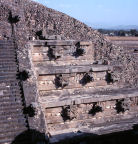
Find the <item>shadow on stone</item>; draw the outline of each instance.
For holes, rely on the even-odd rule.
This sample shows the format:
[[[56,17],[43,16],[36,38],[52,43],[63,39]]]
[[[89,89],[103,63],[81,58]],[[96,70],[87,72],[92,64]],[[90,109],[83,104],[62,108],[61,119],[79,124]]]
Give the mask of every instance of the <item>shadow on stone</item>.
[[[111,73],[107,72],[106,75],[105,79],[108,84],[113,83],[113,79]]]
[[[84,49],[80,47],[80,43],[78,43],[74,46],[76,46],[76,50],[73,54],[74,57],[75,55],[75,58],[79,58],[77,57],[82,56],[85,54],[85,50]]]
[[[24,107],[23,112],[24,114],[29,116],[30,117],[34,117],[35,115],[35,108],[31,105],[27,106],[29,107]]]
[[[58,74],[60,75],[56,75],[55,78],[54,82],[57,89],[61,87],[62,88],[66,88],[64,87],[68,86],[68,81],[67,80],[63,78],[62,74]]]
[[[18,79],[22,81],[26,81],[29,77],[29,72],[28,72],[24,70],[24,71],[18,73],[17,75],[17,79]]]
[[[9,23],[14,24],[15,24],[20,21],[20,17],[18,15],[13,17],[12,14],[11,10],[9,13],[9,15],[8,19]]]
[[[51,49],[51,46],[48,50],[47,57],[48,55],[50,62],[52,60],[56,60],[60,58],[61,58],[61,56],[56,49],[56,47],[52,47]]]
[[[97,103],[94,103],[93,107],[92,108],[89,112],[89,114],[93,115],[91,116],[97,115],[95,114],[103,111],[102,107],[98,106]]]
[[[46,40],[46,39],[43,35],[43,31],[41,30],[39,31],[37,31],[36,34],[37,39],[42,40]]]
[[[26,130],[28,131],[24,131],[24,132],[20,134],[16,137],[15,138],[11,144],[48,144],[49,142],[48,141],[48,137],[43,133],[38,132],[40,131],[32,130]]]
[[[68,138],[59,142],[53,144],[136,144],[138,143],[138,139],[137,138],[138,134],[134,133],[134,130],[130,130],[132,131],[125,131],[119,132],[108,134],[103,135],[99,135],[91,133],[86,133],[78,131],[77,134],[79,135],[73,138]]]
[[[116,103],[116,108],[115,109],[117,110],[117,114],[118,113],[122,112],[123,113],[128,110],[129,110],[130,105],[131,103],[130,99],[120,99],[122,100],[117,100]]]
[[[64,121],[64,122],[68,120],[70,120],[70,106],[65,106],[67,107],[62,107],[61,115]]]
[[[93,77],[91,76],[87,73],[83,76],[83,78],[78,82],[81,82],[79,83],[83,85],[81,86],[85,86],[88,82],[89,83],[93,81]]]

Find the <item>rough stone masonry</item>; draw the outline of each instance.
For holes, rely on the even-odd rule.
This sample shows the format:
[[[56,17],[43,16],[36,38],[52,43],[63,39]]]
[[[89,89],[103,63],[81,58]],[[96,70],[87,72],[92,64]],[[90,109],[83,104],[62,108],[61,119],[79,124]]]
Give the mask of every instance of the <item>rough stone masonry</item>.
[[[137,54],[133,50],[131,53],[127,51],[122,47],[116,46],[109,41],[101,34],[73,18],[49,8],[29,0],[0,0],[0,50],[0,98],[1,96],[0,115],[5,119],[0,121],[0,144],[15,142],[22,131],[23,135],[27,132],[36,133],[42,136],[41,141],[45,141],[44,134],[48,136],[51,142],[56,142],[66,138],[87,133],[101,134],[130,129],[137,123],[138,96],[138,92],[137,88],[138,84],[138,77]],[[19,110],[19,114],[14,121],[13,117],[13,113]],[[9,126],[13,127],[13,122],[16,126],[12,129],[6,131]],[[17,130],[21,122],[22,129]],[[10,67],[11,62],[13,62],[14,67]],[[6,80],[9,80],[8,84],[12,84],[8,86]],[[8,134],[6,138],[5,133],[9,133]],[[9,109],[13,107],[13,111]],[[16,92],[17,88],[20,90]]]

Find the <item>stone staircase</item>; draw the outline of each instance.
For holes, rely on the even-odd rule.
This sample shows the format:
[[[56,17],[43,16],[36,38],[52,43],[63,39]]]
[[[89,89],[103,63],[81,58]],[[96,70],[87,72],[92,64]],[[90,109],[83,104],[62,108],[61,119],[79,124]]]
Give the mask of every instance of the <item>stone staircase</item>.
[[[12,41],[0,40],[0,144],[9,144],[13,141],[16,136],[27,129],[26,126],[26,122],[23,113],[22,108],[23,110],[22,101],[22,96],[19,83],[19,80],[17,80],[18,67],[17,63],[16,54],[16,50],[13,42]]]

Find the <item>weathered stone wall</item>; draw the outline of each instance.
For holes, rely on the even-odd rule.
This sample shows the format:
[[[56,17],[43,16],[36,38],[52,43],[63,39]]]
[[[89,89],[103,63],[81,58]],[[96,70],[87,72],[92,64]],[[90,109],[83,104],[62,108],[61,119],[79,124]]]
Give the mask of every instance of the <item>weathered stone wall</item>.
[[[92,127],[99,127],[98,124],[102,124],[102,126],[109,124],[107,123],[112,123],[115,121],[120,121],[126,119],[135,118],[130,114],[133,113],[134,115],[138,115],[137,114],[136,110],[138,109],[137,102],[137,97],[133,97],[135,98],[131,98],[130,102],[130,106],[131,105],[133,106],[129,108],[129,111],[127,111],[124,113],[119,112],[118,114],[117,109],[115,109],[117,102],[116,100],[105,101],[96,103],[91,103],[75,105],[70,105],[52,108],[47,108],[45,111],[46,118],[47,122],[47,130],[53,135],[59,134],[63,131],[64,133],[68,133],[72,131],[83,131],[83,129],[87,129],[85,130],[90,131],[92,130]],[[119,131],[119,127],[118,130],[116,128],[116,130],[117,131]],[[97,131],[97,134],[100,134],[100,132],[98,133]],[[114,131],[115,131],[114,129],[111,130]],[[105,131],[108,132],[108,131],[109,130]],[[97,108],[97,112],[96,110]]]
[[[93,42],[89,41],[62,40],[58,35],[58,39],[53,40],[54,36],[53,36],[46,40],[38,40],[30,42],[30,46],[29,50],[32,69],[36,78],[35,80],[37,87],[39,100],[43,113],[45,117],[46,131],[50,136],[50,141],[54,142],[64,138],[67,137],[73,133],[74,137],[78,131],[83,132],[88,132],[96,134],[101,134],[119,131],[129,129],[131,130],[132,124],[130,119],[137,120],[138,98],[138,93],[136,88],[130,89],[120,89],[117,83],[112,80],[111,74],[114,70],[114,66],[107,64],[94,64]],[[129,127],[124,129],[125,121],[129,121]],[[117,129],[115,123],[118,123]]]

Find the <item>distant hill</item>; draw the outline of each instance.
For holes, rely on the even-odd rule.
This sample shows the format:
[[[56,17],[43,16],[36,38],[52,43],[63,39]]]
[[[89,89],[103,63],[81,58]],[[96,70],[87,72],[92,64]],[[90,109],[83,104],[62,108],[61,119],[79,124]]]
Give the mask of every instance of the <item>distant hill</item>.
[[[106,24],[102,24],[96,23],[98,24],[95,23],[85,22],[87,25],[95,29],[104,29],[117,30],[127,30],[134,29],[138,30],[138,25],[123,25],[113,26]]]
[[[119,26],[111,27],[108,29],[121,30],[127,30],[134,29],[138,30],[138,26],[136,25],[129,25],[125,26],[121,25]]]

